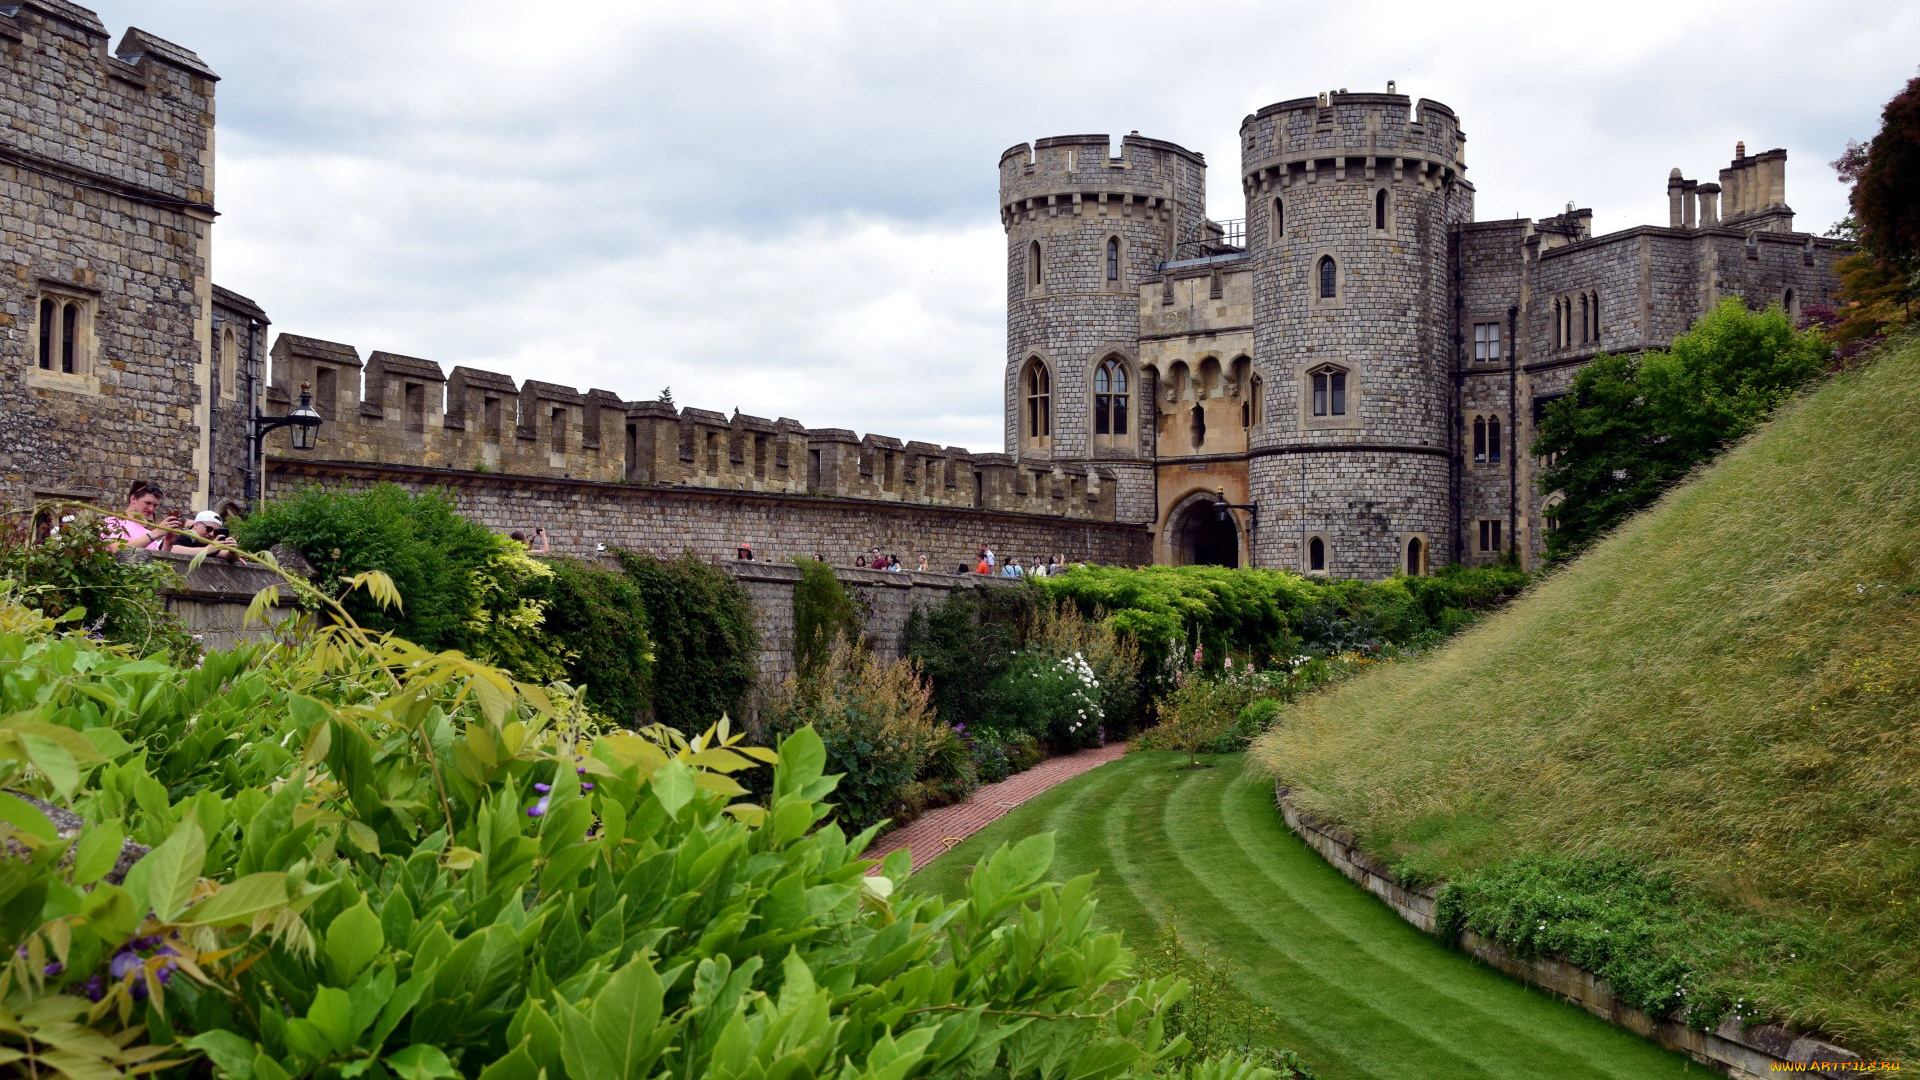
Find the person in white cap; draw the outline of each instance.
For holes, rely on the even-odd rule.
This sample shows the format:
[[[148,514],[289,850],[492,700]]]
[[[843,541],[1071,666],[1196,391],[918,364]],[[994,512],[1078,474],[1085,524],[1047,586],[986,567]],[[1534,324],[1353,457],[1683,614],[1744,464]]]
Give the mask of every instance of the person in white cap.
[[[204,510],[195,515],[187,527],[193,539],[182,538],[175,543],[173,550],[188,554],[208,553],[210,557],[240,562],[238,551],[230,546],[231,541],[225,537],[223,520],[218,514],[210,510]]]

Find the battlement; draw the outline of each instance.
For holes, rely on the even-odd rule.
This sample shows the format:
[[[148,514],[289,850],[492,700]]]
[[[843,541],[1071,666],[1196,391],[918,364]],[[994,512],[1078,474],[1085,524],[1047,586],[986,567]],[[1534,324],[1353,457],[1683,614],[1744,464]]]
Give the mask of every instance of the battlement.
[[[658,401],[627,402],[608,390],[575,388],[462,366],[447,373],[434,361],[380,350],[362,356],[353,345],[282,333],[274,342],[268,412],[284,416],[304,383],[310,385],[316,407],[328,420],[311,455],[291,451],[284,431],[269,437],[269,454],[290,461],[310,458],[366,464],[420,466],[476,473],[815,496],[1049,515],[1079,520],[1112,521],[1117,486],[1111,470],[1075,465],[1047,468],[1023,467],[1007,456],[839,429],[809,429],[794,419],[722,413]]]
[[[127,30],[117,47],[109,49],[110,34],[93,11],[62,0],[0,0],[0,49],[8,57],[0,72],[0,97],[14,122],[0,142],[0,160],[10,160],[147,202],[210,210],[212,201],[213,96],[218,77],[193,51],[136,28]]]
[[[1134,132],[1120,140],[1120,153],[1112,154],[1112,138],[1104,134],[1058,135],[1012,146],[1000,156],[1000,184],[1003,224],[1034,215],[1081,214],[1091,209],[1104,214],[1170,216],[1176,203],[1203,205],[1206,162],[1203,155],[1167,141],[1144,137]]]
[[[1289,187],[1295,184],[1353,180],[1424,183],[1436,189],[1463,178],[1465,136],[1453,111],[1441,102],[1398,94],[1390,83],[1388,93],[1351,93],[1343,89],[1271,104],[1246,117],[1240,126],[1243,182],[1249,193]]]

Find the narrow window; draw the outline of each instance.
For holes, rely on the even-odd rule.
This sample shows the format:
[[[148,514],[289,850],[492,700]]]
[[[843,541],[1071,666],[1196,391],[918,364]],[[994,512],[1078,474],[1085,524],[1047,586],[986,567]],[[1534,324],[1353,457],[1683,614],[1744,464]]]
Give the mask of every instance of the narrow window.
[[[337,409],[338,401],[338,379],[336,371],[330,367],[316,366],[314,377],[315,387],[314,394],[315,408],[323,418],[332,419]]]
[[[1039,287],[1042,279],[1041,247],[1037,240],[1030,243],[1028,255],[1028,282],[1030,287]]]
[[[1327,416],[1329,373],[1322,371],[1313,374],[1312,378],[1313,416]]]
[[[766,465],[767,437],[763,434],[756,433],[753,437],[753,467],[755,479],[765,480],[766,475]]]
[[[1387,191],[1383,188],[1376,192],[1374,211],[1374,229],[1383,232],[1387,227],[1387,216],[1388,202]]]
[[[1474,324],[1474,350],[1473,359],[1477,362],[1498,362],[1501,357],[1501,328],[1497,322],[1484,322]]]
[[[1789,317],[1798,317],[1795,292],[1792,288],[1787,288],[1784,293],[1783,298],[1783,308]]]
[[[822,469],[822,451],[816,448],[812,448],[808,450],[807,483],[810,491],[818,491],[821,485]]]
[[[1192,445],[1196,448],[1201,447],[1204,442],[1206,432],[1205,411],[1201,404],[1196,403],[1191,410],[1190,417]]]
[[[1477,463],[1485,463],[1487,459],[1487,428],[1486,419],[1482,417],[1476,417],[1473,423],[1473,460]]]
[[[1325,571],[1327,565],[1326,552],[1326,546],[1322,538],[1316,536],[1311,538],[1308,545],[1308,566],[1311,571]]]
[[[501,398],[486,395],[483,399],[483,430],[486,434],[498,436],[501,429]]]
[[[1120,249],[1117,237],[1113,237],[1108,240],[1106,248],[1106,279],[1110,282],[1118,282],[1120,278]]]
[[[1486,460],[1490,463],[1499,463],[1501,459],[1501,424],[1498,417],[1487,417],[1488,437],[1487,456]]]
[[[1027,398],[1027,433],[1029,440],[1049,439],[1051,426],[1050,395],[1050,375],[1045,366],[1036,358],[1030,362],[1027,372],[1026,384]]]
[[[1271,232],[1271,239],[1277,243],[1285,234],[1285,220],[1283,199],[1276,198],[1273,203],[1273,212]]]
[[[1586,295],[1582,294],[1579,300],[1580,312],[1580,340],[1583,345],[1591,342],[1591,317],[1589,301]]]
[[[1110,435],[1109,417],[1110,405],[1110,386],[1109,365],[1103,362],[1095,373],[1095,435]]]
[[[1479,551],[1483,553],[1499,552],[1502,547],[1502,522],[1497,519],[1483,519],[1478,523],[1479,529]]]
[[[1252,409],[1252,422],[1256,425],[1262,422],[1264,409],[1263,396],[1263,380],[1255,375],[1250,381],[1251,388],[1250,397],[1250,402]]]
[[[405,417],[405,422],[408,430],[417,432],[424,431],[425,423],[425,408],[424,385],[416,383],[406,383],[403,390]]]
[[[1592,341],[1598,343],[1601,339],[1601,308],[1599,295],[1596,291],[1589,294],[1591,306],[1591,321]]]
[[[565,407],[555,407],[550,410],[550,423],[551,451],[555,453],[565,453],[567,446],[567,415]]]
[[[1332,299],[1336,297],[1337,287],[1337,269],[1334,259],[1330,256],[1323,256],[1319,262],[1318,268],[1319,284],[1319,296],[1323,299]]]
[[[68,374],[76,373],[76,350],[79,314],[79,304],[69,301],[63,307],[61,345],[61,372]]]
[[[51,370],[53,366],[56,306],[51,299],[42,297],[39,307],[39,367],[44,370]]]
[[[1129,391],[1126,368],[1119,358],[1110,356],[1101,363],[1095,373],[1095,435],[1125,436],[1128,432]]]
[[[1222,299],[1224,294],[1223,289],[1223,276],[1216,271],[1210,276],[1209,299]]]
[[[1406,550],[1406,575],[1411,576],[1420,576],[1424,570],[1424,545],[1419,537],[1409,539]]]
[[[1344,372],[1336,371],[1330,373],[1330,411],[1332,415],[1340,416],[1346,414],[1346,389],[1347,377]]]

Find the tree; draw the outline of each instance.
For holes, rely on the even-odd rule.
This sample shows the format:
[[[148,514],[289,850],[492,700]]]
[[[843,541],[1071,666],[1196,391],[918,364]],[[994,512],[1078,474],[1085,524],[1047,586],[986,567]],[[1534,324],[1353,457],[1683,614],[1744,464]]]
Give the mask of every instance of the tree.
[[[1889,323],[1911,322],[1914,302],[1920,298],[1920,199],[1913,194],[1920,190],[1920,80],[1917,76],[1883,108],[1881,131],[1867,144],[1850,141],[1846,151],[1832,163],[1842,182],[1852,185],[1849,217],[1836,226],[1835,233],[1858,242],[1862,251],[1838,263],[1843,303],[1833,337],[1843,344],[1870,341]]]
[[[1548,558],[1561,559],[1576,553],[1635,512],[1646,507],[1694,468],[1752,430],[1774,406],[1825,368],[1831,350],[1818,330],[1797,330],[1779,305],[1756,313],[1729,297],[1663,352],[1597,358],[1577,375],[1568,395],[1547,407],[1531,452],[1552,462],[1539,478],[1540,490],[1565,495],[1557,514],[1559,525],[1548,537]]]

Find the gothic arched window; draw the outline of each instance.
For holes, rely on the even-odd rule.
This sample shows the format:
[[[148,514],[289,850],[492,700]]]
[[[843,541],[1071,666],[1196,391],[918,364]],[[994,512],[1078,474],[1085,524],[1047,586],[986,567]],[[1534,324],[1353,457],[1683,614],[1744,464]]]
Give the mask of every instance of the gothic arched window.
[[[1406,547],[1406,564],[1405,571],[1408,576],[1419,576],[1424,574],[1426,566],[1426,557],[1425,546],[1421,538],[1413,537],[1408,540]]]
[[[1318,281],[1319,295],[1321,299],[1334,299],[1337,294],[1337,266],[1332,256],[1323,256],[1318,262]]]
[[[1473,462],[1478,463],[1485,463],[1487,459],[1487,426],[1485,417],[1476,417],[1473,422]]]
[[[1029,361],[1023,380],[1026,406],[1026,437],[1029,444],[1045,446],[1051,435],[1051,379],[1049,370],[1039,358],[1035,357]]]
[[[1316,417],[1345,416],[1347,411],[1347,390],[1348,374],[1344,369],[1329,365],[1313,371],[1310,376],[1311,394],[1311,414]]]
[[[1376,192],[1374,211],[1374,230],[1384,231],[1387,227],[1388,193],[1383,187]]]
[[[1101,362],[1095,373],[1094,434],[1101,436],[1124,436],[1128,434],[1129,382],[1126,366],[1118,356],[1110,356]]]
[[[1118,282],[1120,278],[1120,245],[1117,237],[1110,237],[1107,242],[1106,249],[1106,280],[1110,282]]]
[[[1501,460],[1501,422],[1497,416],[1489,416],[1486,421],[1488,434],[1486,462],[1498,464]]]
[[[1326,543],[1320,536],[1311,537],[1308,543],[1308,557],[1307,562],[1309,571],[1318,572],[1324,572],[1327,568],[1327,552]]]

